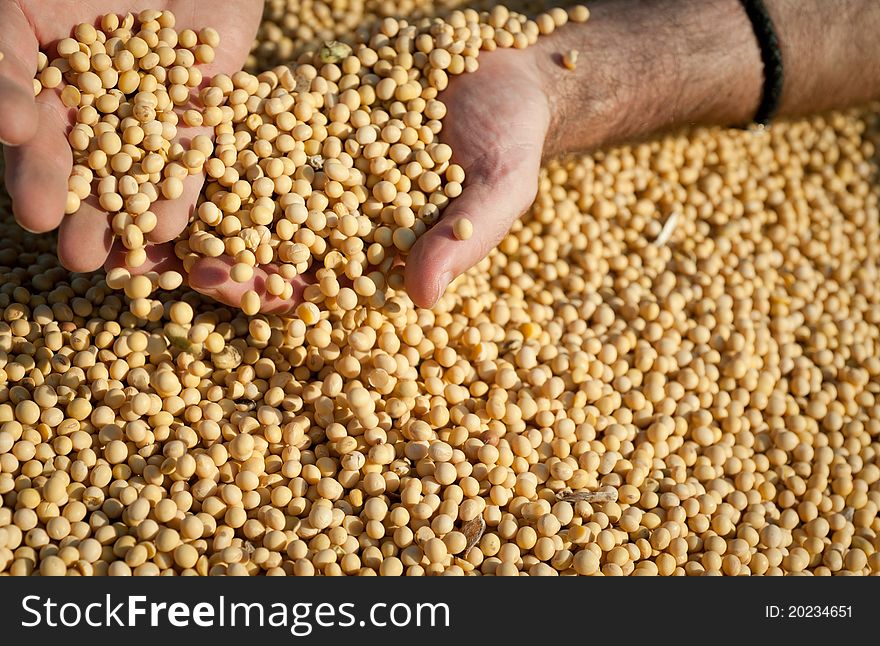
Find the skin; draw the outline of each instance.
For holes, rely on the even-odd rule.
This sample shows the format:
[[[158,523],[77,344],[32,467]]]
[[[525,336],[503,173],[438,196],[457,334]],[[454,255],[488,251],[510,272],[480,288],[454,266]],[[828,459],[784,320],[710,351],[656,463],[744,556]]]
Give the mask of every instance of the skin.
[[[441,96],[449,109],[440,138],[452,146],[455,160],[467,174],[463,193],[447,209],[442,219],[417,242],[406,261],[406,287],[415,304],[430,308],[441,296],[451,280],[484,258],[534,201],[541,159],[639,139],[670,129],[699,124],[748,124],[760,101],[764,79],[760,51],[750,22],[739,0],[598,0],[589,4],[591,17],[587,24],[568,24],[529,49],[483,52],[478,72],[454,78]],[[786,75],[779,115],[788,116],[856,105],[880,97],[880,4],[873,0],[765,0],[781,44]],[[32,143],[7,152],[13,197],[23,204],[15,213],[24,227],[48,231],[61,221],[63,187],[70,167],[58,125],[67,127],[41,94],[36,111],[26,101],[33,69],[6,72],[9,63],[0,63],[0,110],[15,116],[0,126],[0,139],[11,144]],[[234,306],[245,289],[261,290],[267,274],[259,268],[250,283],[236,284],[229,279],[229,259],[204,259],[194,266],[188,279],[192,288]],[[77,249],[108,248],[107,233],[76,236],[77,223],[99,219],[94,212],[63,222],[58,254],[69,268],[79,268]],[[18,2],[0,0],[0,46],[5,51],[34,51],[35,42],[6,42],[26,25],[12,10]],[[223,51],[232,38],[241,37],[241,62],[253,35],[223,13],[207,10],[203,23],[214,25],[224,40]],[[148,262],[140,271],[179,267],[169,246],[150,248]],[[295,306],[305,280],[299,278],[293,303],[264,296],[262,312],[283,312]],[[472,238],[458,242],[451,233],[454,221],[465,216],[474,223]],[[578,49],[580,62],[573,71],[561,65],[560,53]],[[165,235],[182,230],[185,217],[168,224]],[[86,9],[91,15],[108,11],[116,2]],[[32,135],[41,119],[47,122],[46,134]],[[186,188],[188,199],[198,194],[194,182]],[[119,264],[121,254],[111,254],[107,265]],[[173,213],[189,212],[186,208],[168,207]],[[169,8],[188,3],[169,2]]]
[[[453,79],[441,99],[449,106],[441,138],[452,147],[454,160],[466,171],[466,189],[450,205],[439,222],[416,242],[406,261],[406,289],[416,304],[431,306],[443,292],[452,278],[462,273],[485,257],[505,236],[512,222],[529,208],[537,194],[539,170],[552,115],[536,52],[527,50],[498,50],[481,54],[479,71]],[[472,222],[475,234],[466,241],[458,241],[453,234],[454,222],[466,217]]]
[[[592,15],[586,24],[567,24],[528,49],[483,53],[477,73],[454,79],[443,97],[450,113],[441,136],[453,146],[454,158],[467,172],[465,191],[449,207],[440,223],[418,240],[406,264],[406,286],[415,304],[429,308],[440,298],[450,280],[483,259],[530,204],[535,194],[540,159],[640,139],[671,129],[701,124],[748,124],[758,107],[763,86],[763,65],[753,27],[739,0],[599,0],[588,4]],[[880,97],[880,3],[870,0],[765,0],[782,48],[786,76],[778,116],[793,116],[858,105]],[[451,221],[465,215],[474,222],[474,235],[467,241],[451,242]],[[560,53],[578,49],[579,63],[573,72],[562,65]]]
[[[0,64],[0,140],[4,143],[7,166],[6,184],[13,199],[15,217],[22,226],[33,232],[47,232],[59,227],[58,253],[63,265],[74,271],[94,271],[105,263],[113,243],[108,214],[93,199],[86,202],[76,214],[64,216],[67,181],[72,165],[72,157],[66,135],[74,123],[76,111],[65,108],[59,98],[61,88],[43,91],[35,100],[32,88],[38,50],[51,51],[57,41],[69,36],[74,24],[94,21],[97,16],[114,13],[120,16],[149,8],[173,11],[177,19],[176,29],[214,27],[221,36],[214,63],[201,66],[205,79],[219,73],[231,74],[242,68],[256,34],[263,8],[261,0],[244,0],[230,4],[222,11],[217,11],[215,3],[196,0],[105,0],[86,2],[79,0],[0,0],[0,48],[8,54]],[[197,175],[185,180],[183,197],[172,202],[162,200],[153,206],[160,225],[146,237],[152,242],[161,243],[174,239],[184,230],[202,186],[205,176]],[[197,134],[210,134],[210,128],[191,128],[181,125],[178,138],[185,143]],[[167,257],[166,249],[150,251],[152,259]]]

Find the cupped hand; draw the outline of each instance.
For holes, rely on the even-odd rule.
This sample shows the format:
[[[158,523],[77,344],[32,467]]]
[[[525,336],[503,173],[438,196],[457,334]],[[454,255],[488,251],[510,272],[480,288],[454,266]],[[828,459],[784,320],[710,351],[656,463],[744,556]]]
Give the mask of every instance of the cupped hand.
[[[405,260],[406,290],[416,305],[429,308],[440,298],[451,280],[481,260],[499,243],[515,220],[529,208],[537,193],[539,172],[551,119],[551,106],[542,83],[544,78],[535,51],[507,49],[480,53],[480,68],[473,73],[453,77],[441,97],[448,107],[440,137],[453,148],[453,161],[465,168],[466,178],[463,194],[453,200],[438,223],[421,237]],[[190,272],[189,282],[194,289],[230,305],[238,305],[244,290],[252,289],[262,296],[262,312],[283,312],[295,307],[306,281],[298,276],[292,301],[284,301],[267,295],[261,287],[272,267],[259,268],[250,283],[236,284],[229,277],[231,262],[226,258],[212,259],[199,260]],[[453,234],[453,223],[460,218],[468,218],[473,224],[473,236],[467,240],[457,240]],[[153,268],[153,262],[169,255],[165,252],[148,259],[148,267]]]
[[[544,78],[535,51],[507,49],[480,53],[480,68],[473,73],[453,77],[440,98],[447,104],[447,111],[440,137],[453,148],[453,161],[464,168],[466,175],[465,188],[444,212],[440,221],[420,238],[405,260],[406,289],[416,306],[431,307],[440,298],[451,280],[481,260],[500,242],[515,220],[529,208],[537,193],[539,171],[551,122],[550,102],[542,84]],[[222,302],[237,306],[245,290],[252,289],[261,295],[263,313],[287,312],[296,306],[307,279],[297,276],[293,299],[286,301],[269,296],[263,287],[268,273],[276,270],[271,266],[258,268],[251,282],[235,284],[229,276],[232,262],[225,258],[206,258],[198,261],[188,274],[191,287]],[[454,222],[466,217],[473,223],[473,235],[467,240],[457,240],[453,234]],[[165,268],[173,254],[167,249],[151,253],[145,268]],[[121,262],[120,251],[110,256]]]
[[[177,18],[176,29],[213,27],[220,34],[221,42],[213,62],[200,67],[206,80],[218,73],[232,74],[243,66],[256,33],[263,7],[262,0],[242,0],[222,5],[210,0],[0,0],[0,49],[5,55],[0,67],[0,140],[5,146],[6,186],[13,199],[13,211],[20,225],[33,232],[46,232],[59,227],[58,254],[63,265],[74,271],[90,271],[100,268],[108,257],[113,241],[109,215],[90,197],[74,215],[64,215],[67,193],[67,181],[72,168],[72,156],[66,134],[74,123],[76,111],[62,105],[58,90],[43,90],[35,99],[33,89],[39,49],[53,59],[56,42],[70,35],[74,25],[85,22],[96,24],[103,14],[136,14],[145,9],[171,10]],[[153,243],[163,243],[174,239],[183,231],[202,188],[204,174],[186,178],[183,196],[173,201],[161,200],[153,205],[159,224],[146,238]],[[181,123],[177,137],[185,144],[197,134],[212,134],[209,129],[187,128]],[[165,247],[147,250],[152,263],[172,264]]]
[[[551,105],[542,83],[543,78],[535,49],[501,49],[480,54],[478,71],[453,78],[440,97],[448,106],[440,138],[453,149],[452,161],[462,166],[466,175],[463,193],[451,202],[439,222],[419,239],[406,259],[405,284],[410,297],[419,306],[431,308],[442,295],[450,281],[483,259],[503,238],[515,220],[529,208],[537,194],[538,176],[551,119]],[[453,223],[462,218],[468,218],[473,225],[473,234],[468,240],[457,240],[453,234]]]
[[[149,7],[173,10],[180,29],[212,26],[220,33],[222,42],[214,62],[201,68],[205,77],[238,71],[244,63],[258,25],[263,3],[255,0],[227,4],[220,12],[211,0],[104,0],[99,2],[0,0],[0,50],[7,55],[0,65],[0,141],[6,144],[7,186],[13,198],[15,216],[22,226],[38,233],[60,227],[58,249],[61,262],[71,270],[86,271],[123,264],[124,256],[118,245],[112,252],[113,238],[108,215],[94,201],[86,200],[76,214],[63,216],[72,159],[66,136],[76,113],[64,107],[56,90],[45,90],[34,100],[32,88],[38,50],[50,51],[78,22],[91,22],[105,13],[135,13]],[[467,176],[463,193],[451,203],[440,221],[419,240],[406,260],[406,288],[416,305],[430,307],[440,298],[451,280],[481,260],[499,243],[515,220],[530,206],[537,192],[538,175],[552,112],[535,52],[531,49],[482,52],[479,71],[453,78],[441,97],[449,107],[440,138],[453,148],[453,160],[464,168]],[[237,306],[244,291],[253,289],[262,295],[262,312],[286,312],[300,299],[306,280],[298,277],[293,299],[287,302],[266,294],[264,284],[273,267],[260,268],[249,283],[234,283],[230,278],[231,258],[205,258],[189,269],[189,286],[224,303]],[[148,235],[147,262],[137,272],[181,269],[170,242],[185,229],[205,179],[197,174],[187,179],[183,196],[175,201],[160,200],[153,207],[161,224]],[[461,242],[452,233],[454,221],[467,217],[473,224],[474,236]],[[202,130],[180,127],[179,136],[185,143]]]

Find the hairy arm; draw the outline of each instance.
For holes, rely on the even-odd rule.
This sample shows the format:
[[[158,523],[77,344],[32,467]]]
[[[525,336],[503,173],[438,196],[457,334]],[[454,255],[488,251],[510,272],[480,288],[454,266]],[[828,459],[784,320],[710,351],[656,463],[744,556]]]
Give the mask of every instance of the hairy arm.
[[[781,49],[787,77],[782,98],[781,115],[798,115],[861,104],[880,97],[880,3],[870,0],[837,0],[833,2],[818,0],[768,0],[768,9],[780,35]]]
[[[592,15],[587,23],[570,23],[540,39],[534,47],[483,53],[478,73],[457,77],[443,96],[450,110],[441,136],[452,145],[455,159],[468,173],[464,192],[447,209],[442,220],[417,242],[407,261],[405,286],[417,305],[432,306],[452,279],[480,261],[503,237],[514,220],[529,208],[536,192],[541,159],[639,139],[673,128],[701,124],[744,125],[752,121],[762,97],[764,79],[761,52],[751,23],[740,0],[596,0],[588,4]],[[781,44],[784,67],[784,85],[779,115],[797,115],[860,104],[880,97],[880,6],[878,0],[765,0]],[[455,221],[466,217],[473,223],[474,235],[466,241],[457,241],[452,231]],[[572,71],[561,64],[562,54],[577,49],[579,61]]]
[[[546,156],[635,139],[675,127],[699,124],[746,124],[754,115],[761,98],[764,77],[760,49],[751,24],[739,0],[600,0],[590,4],[591,18],[587,24],[570,24],[538,42],[539,60],[553,117],[545,149]],[[871,0],[765,0],[779,38],[784,64],[784,84],[779,116],[798,115],[855,105],[880,97],[880,3]],[[578,49],[580,62],[573,72],[559,65],[560,53]]]

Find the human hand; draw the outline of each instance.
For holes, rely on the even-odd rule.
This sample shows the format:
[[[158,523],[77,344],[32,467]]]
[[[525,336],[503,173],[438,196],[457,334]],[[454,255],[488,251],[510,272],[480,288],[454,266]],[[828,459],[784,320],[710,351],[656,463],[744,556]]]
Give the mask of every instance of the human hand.
[[[454,161],[462,166],[466,173],[465,191],[451,202],[439,222],[421,237],[406,258],[406,290],[417,305],[430,308],[442,295],[450,280],[480,261],[500,242],[514,221],[527,210],[536,196],[541,158],[552,146],[545,145],[551,125],[551,103],[544,88],[545,71],[541,67],[542,52],[531,48],[523,50],[508,49],[481,53],[478,72],[453,77],[441,97],[448,107],[439,138],[452,147]],[[258,267],[251,282],[237,283],[230,278],[232,262],[229,258],[202,258],[191,268],[188,279],[191,287],[224,303],[237,307],[245,290],[254,290],[262,297],[261,312],[278,313],[291,310],[297,305],[308,278],[297,275],[293,299],[285,301],[266,294],[265,285],[268,274],[277,271],[271,266]],[[149,250],[147,264],[138,271],[175,268],[172,244]],[[466,241],[457,241],[452,232],[454,221],[466,217],[473,223],[474,235]],[[122,264],[123,250],[111,254],[111,263]]]
[[[745,123],[755,111],[761,82],[750,23],[737,3],[719,5],[696,0],[660,3],[663,9],[635,0],[592,0],[587,22],[565,24],[526,49],[506,49],[481,53],[477,72],[453,78],[441,96],[448,111],[439,137],[453,148],[452,161],[462,166],[466,175],[463,193],[451,203],[438,223],[417,241],[406,260],[406,288],[416,305],[431,308],[442,295],[451,280],[483,259],[505,236],[513,222],[529,208],[536,196],[540,162],[561,154],[586,152],[609,145],[641,140],[658,132],[698,123]],[[453,236],[453,224],[464,217],[473,223],[473,236],[461,242]],[[576,52],[581,63],[563,65],[563,53]],[[710,33],[701,27],[712,24]],[[705,55],[710,43],[713,54]]]
[[[439,299],[450,280],[481,260],[498,244],[513,223],[531,204],[537,192],[538,173],[551,120],[551,105],[543,86],[544,72],[540,68],[537,55],[532,48],[523,50],[501,50],[481,53],[479,71],[454,77],[441,97],[448,106],[440,138],[453,148],[453,160],[464,168],[466,175],[465,191],[449,205],[439,222],[421,237],[405,260],[407,292],[418,306],[430,307]],[[251,282],[235,283],[230,277],[232,262],[227,258],[202,258],[191,268],[188,279],[191,287],[222,302],[237,306],[245,290],[254,290],[262,297],[261,312],[268,313],[289,311],[297,305],[308,278],[297,276],[292,299],[285,301],[266,294],[265,283],[268,275],[276,270],[271,266],[258,267]],[[139,270],[160,270],[174,266],[173,249],[169,245],[149,251],[147,264]],[[466,216],[474,225],[474,235],[466,241],[456,240],[452,233],[453,222]],[[122,251],[111,255],[111,262],[121,263]]]
[[[587,23],[564,25],[525,50],[503,50],[481,53],[478,71],[452,79],[441,97],[449,110],[440,137],[453,148],[453,160],[466,170],[464,191],[447,209],[438,224],[419,239],[406,260],[406,287],[416,305],[430,307],[441,297],[450,280],[478,262],[503,238],[512,223],[529,207],[536,193],[540,161],[558,154],[589,151],[603,146],[635,141],[684,126],[749,123],[760,102],[763,74],[752,25],[739,3],[709,3],[696,0],[647,3],[636,0],[592,0]],[[804,53],[790,58],[801,62],[795,70],[787,71],[782,114],[796,114],[863,102],[878,95],[871,66],[862,64],[870,39],[871,18],[867,15],[857,37],[824,40],[852,44],[829,51],[815,46],[817,39],[804,36]],[[853,30],[852,21],[837,12],[822,19],[793,8],[778,7],[777,24],[792,24],[791,33],[808,34],[811,29],[798,23],[806,21],[823,29]],[[473,235],[466,241],[455,240],[451,225],[464,216],[473,222]],[[567,67],[561,64],[562,53],[578,51],[580,64]],[[798,47],[800,38],[791,38],[788,47]]]
[[[72,156],[66,134],[74,123],[76,111],[63,106],[59,97],[60,88],[42,91],[35,99],[32,91],[38,51],[43,49],[52,59],[57,41],[68,36],[76,24],[95,21],[100,15],[135,13],[151,8],[173,11],[177,18],[176,29],[213,27],[221,36],[221,44],[212,63],[199,66],[206,80],[219,73],[231,74],[239,70],[244,63],[256,33],[263,7],[262,0],[245,0],[226,4],[221,11],[212,0],[99,0],[87,3],[76,0],[0,0],[0,50],[6,54],[0,65],[0,140],[5,145],[6,185],[12,198],[15,217],[24,228],[36,232],[46,232],[59,227],[58,254],[63,265],[74,271],[92,271],[102,266],[110,251],[113,238],[109,217],[93,197],[83,202],[79,210],[71,215],[64,215]],[[185,179],[183,196],[173,201],[160,200],[151,208],[157,214],[158,226],[146,236],[149,242],[162,243],[174,239],[183,231],[202,188],[204,174],[198,174]],[[180,123],[177,136],[184,144],[199,134],[213,135],[210,128],[189,128]],[[172,264],[165,248],[147,249],[153,266],[160,260],[166,265]]]
[[[551,122],[551,103],[543,83],[544,77],[537,48],[507,49],[481,53],[478,71],[453,78],[440,97],[447,105],[447,114],[439,137],[453,149],[453,161],[464,168],[466,177],[463,193],[451,202],[439,222],[419,239],[406,259],[406,290],[418,306],[431,307],[440,298],[451,280],[480,261],[501,241],[514,221],[530,207],[537,193],[539,171]],[[473,225],[473,234],[468,240],[457,240],[453,234],[453,224],[461,218],[468,218]]]

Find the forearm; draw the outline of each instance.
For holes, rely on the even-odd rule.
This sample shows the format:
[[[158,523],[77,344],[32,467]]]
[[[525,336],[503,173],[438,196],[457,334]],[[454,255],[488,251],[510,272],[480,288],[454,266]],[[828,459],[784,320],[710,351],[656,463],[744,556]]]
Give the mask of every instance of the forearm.
[[[798,115],[858,105],[880,98],[880,2],[872,0],[767,0],[766,5],[779,35],[786,78],[784,83],[780,115]]]
[[[591,16],[587,24],[569,24],[539,42],[536,52],[554,116],[547,143],[547,155],[589,149],[600,145],[642,138],[659,131],[695,124],[748,124],[760,103],[764,79],[760,50],[751,24],[739,0],[599,0],[590,4]],[[880,97],[880,3],[873,0],[765,0],[781,42],[785,76],[779,115],[793,115],[849,106]],[[578,65],[571,71],[560,64],[560,53],[578,49]]]

